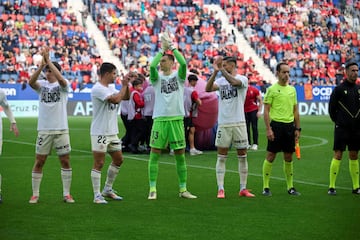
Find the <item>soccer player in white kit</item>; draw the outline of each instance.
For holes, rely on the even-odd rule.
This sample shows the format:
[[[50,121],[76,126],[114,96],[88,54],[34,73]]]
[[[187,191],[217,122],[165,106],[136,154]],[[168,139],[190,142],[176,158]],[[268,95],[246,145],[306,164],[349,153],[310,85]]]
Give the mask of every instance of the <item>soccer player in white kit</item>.
[[[91,125],[91,142],[94,161],[93,169],[91,171],[91,177],[94,195],[94,203],[99,204],[106,204],[107,202],[104,197],[110,198],[116,200],[122,200],[122,197],[117,195],[112,187],[120,168],[121,164],[123,163],[122,146],[121,141],[118,137],[118,111],[121,100],[128,100],[130,95],[128,85],[131,77],[128,73],[122,81],[122,87],[120,91],[117,90],[113,84],[117,76],[117,70],[115,64],[104,62],[100,68],[100,79],[93,87],[91,91],[91,96],[93,107],[93,115]],[[101,178],[101,171],[105,162],[106,152],[110,154],[112,161],[108,168],[106,181],[102,192],[100,192]]]
[[[11,125],[10,126],[10,131],[13,131],[16,137],[17,135],[18,137],[19,132],[17,127],[15,119],[12,112],[9,104],[6,97],[5,92],[4,90],[0,89],[0,106],[3,108],[4,112],[9,120]],[[2,119],[0,116],[0,156],[2,152],[3,135],[2,126]],[[2,197],[1,184],[2,180],[1,175],[0,173],[0,203],[2,203]]]
[[[213,64],[214,71],[207,82],[206,89],[207,92],[215,91],[219,91],[219,101],[218,126],[215,143],[218,153],[216,167],[216,173],[218,189],[217,198],[225,198],[224,181],[225,173],[226,169],[225,165],[228,155],[228,151],[231,145],[237,150],[238,165],[238,169],[240,180],[240,189],[239,196],[252,197],[256,196],[246,189],[248,172],[247,151],[248,142],[244,106],[248,84],[248,79],[244,76],[237,74],[236,61],[237,61],[235,57],[225,57],[223,58],[219,56],[215,60]],[[217,78],[218,73],[221,73],[221,77]]]
[[[60,73],[61,69],[60,65],[55,62],[51,62],[49,58],[49,48],[45,47],[41,53],[43,58],[40,66],[30,78],[29,85],[39,94],[39,104],[38,127],[37,125],[38,134],[36,144],[36,156],[35,163],[32,170],[32,196],[29,202],[33,204],[38,203],[39,199],[40,186],[43,174],[43,167],[49,154],[51,153],[51,148],[55,149],[61,164],[61,175],[63,186],[63,192],[64,202],[71,203],[75,202],[70,193],[71,182],[72,178],[72,169],[70,165],[70,159],[69,154],[71,150],[67,114],[67,103],[68,99],[69,83]],[[43,68],[45,72],[46,79],[38,80]]]

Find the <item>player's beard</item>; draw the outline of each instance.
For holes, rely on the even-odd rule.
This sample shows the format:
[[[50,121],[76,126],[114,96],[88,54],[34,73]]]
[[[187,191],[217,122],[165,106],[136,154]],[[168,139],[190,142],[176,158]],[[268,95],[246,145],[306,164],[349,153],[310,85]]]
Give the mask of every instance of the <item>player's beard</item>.
[[[289,77],[284,77],[280,79],[280,83],[284,84],[288,84],[289,82]]]
[[[357,79],[358,78],[348,78],[348,81],[351,83],[355,83]]]

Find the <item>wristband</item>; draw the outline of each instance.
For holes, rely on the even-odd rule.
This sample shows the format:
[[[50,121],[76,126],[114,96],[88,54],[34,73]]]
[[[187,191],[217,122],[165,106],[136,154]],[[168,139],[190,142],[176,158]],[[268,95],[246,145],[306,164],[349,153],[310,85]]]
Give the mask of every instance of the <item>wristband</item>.
[[[300,133],[302,129],[300,128],[295,128],[295,130],[299,131]]]
[[[172,44],[170,44],[169,47],[170,50],[173,51],[177,48]]]

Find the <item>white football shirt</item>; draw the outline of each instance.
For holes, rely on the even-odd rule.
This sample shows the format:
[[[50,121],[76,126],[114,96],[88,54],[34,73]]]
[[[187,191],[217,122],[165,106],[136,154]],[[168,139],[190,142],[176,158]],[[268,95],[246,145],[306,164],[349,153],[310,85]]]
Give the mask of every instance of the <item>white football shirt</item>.
[[[114,104],[107,101],[106,99],[110,96],[118,92],[113,84],[106,87],[101,84],[102,83],[96,82],[91,91],[91,95],[93,110],[90,135],[114,135],[118,134],[118,127],[117,116],[118,112],[119,104]]]
[[[153,114],[153,118],[162,117],[183,116],[185,115],[184,108],[184,81],[179,78],[177,70],[168,76],[162,75],[164,74],[159,74],[159,79],[152,83],[155,91],[155,101]]]
[[[223,77],[216,79],[215,83],[219,88],[218,93],[219,91],[219,101],[218,120],[218,124],[221,125],[232,124],[236,123],[245,122],[244,105],[248,84],[248,79],[244,76],[238,74],[234,77],[238,80],[242,82],[242,87],[236,86],[231,86],[229,82]]]
[[[6,97],[5,91],[2,89],[0,89],[0,104],[4,109],[4,107],[8,107],[9,105],[9,104]],[[2,143],[3,129],[2,122],[2,118],[0,115],[0,140]],[[0,148],[0,152],[1,154],[1,150]]]
[[[69,86],[69,82],[67,80],[67,86],[63,88],[58,82],[51,83],[46,80],[38,80],[40,87],[36,92],[38,93],[39,97],[39,103],[38,126],[38,131],[68,130],[67,107]]]

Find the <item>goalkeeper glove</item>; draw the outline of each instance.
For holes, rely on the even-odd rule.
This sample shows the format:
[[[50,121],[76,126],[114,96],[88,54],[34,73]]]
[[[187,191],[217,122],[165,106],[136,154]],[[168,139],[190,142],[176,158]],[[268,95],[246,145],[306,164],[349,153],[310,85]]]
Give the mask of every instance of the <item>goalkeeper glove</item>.
[[[160,38],[161,40],[161,47],[164,52],[169,49],[169,43],[168,38],[165,33],[163,33]]]

